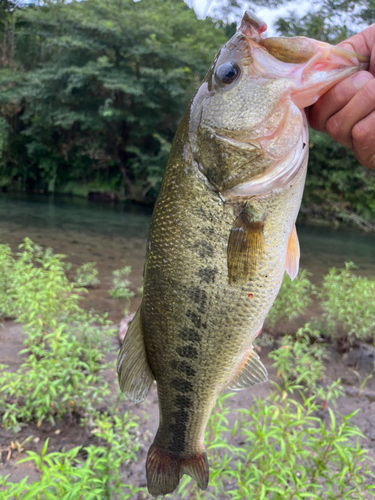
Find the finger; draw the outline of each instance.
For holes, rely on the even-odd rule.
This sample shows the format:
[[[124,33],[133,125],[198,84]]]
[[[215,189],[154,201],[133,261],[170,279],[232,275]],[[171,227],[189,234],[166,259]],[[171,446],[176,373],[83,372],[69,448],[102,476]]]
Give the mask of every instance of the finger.
[[[340,82],[327,92],[310,108],[309,115],[309,122],[312,127],[313,128],[319,131],[326,131],[326,123],[330,117],[338,112],[349,103],[349,102],[365,84],[374,78],[369,72],[362,71]]]
[[[369,168],[375,168],[375,112],[373,112],[355,125],[352,130],[353,144],[353,150],[360,163]]]
[[[369,71],[375,76],[375,24],[372,25],[356,35],[353,36],[338,44],[341,47],[347,50],[353,51],[363,55],[371,57],[370,62]]]
[[[363,86],[354,96],[347,105],[342,108],[339,112],[330,117],[326,124],[326,131],[336,141],[348,147],[353,147],[352,130],[355,125],[369,115],[375,108],[375,79],[373,78]]]

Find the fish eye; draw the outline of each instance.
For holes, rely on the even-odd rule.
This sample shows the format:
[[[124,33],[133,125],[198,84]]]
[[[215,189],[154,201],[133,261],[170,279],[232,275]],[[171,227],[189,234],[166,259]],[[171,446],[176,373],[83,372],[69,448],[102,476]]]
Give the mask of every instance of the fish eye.
[[[216,71],[215,76],[216,80],[219,85],[228,85],[232,83],[237,80],[241,72],[239,66],[235,63],[230,62],[226,62],[218,67]]]

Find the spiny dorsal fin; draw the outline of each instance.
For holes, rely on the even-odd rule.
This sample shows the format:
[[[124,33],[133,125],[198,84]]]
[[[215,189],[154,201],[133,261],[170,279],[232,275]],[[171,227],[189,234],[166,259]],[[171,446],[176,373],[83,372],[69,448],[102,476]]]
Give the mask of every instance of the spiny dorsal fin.
[[[296,226],[294,225],[290,236],[287,249],[286,262],[286,271],[290,277],[292,281],[295,279],[298,274],[299,268],[300,252],[300,248],[297,234],[296,230]]]
[[[232,390],[237,391],[250,387],[258,383],[266,382],[268,379],[268,374],[266,369],[262,363],[259,357],[254,350],[252,346],[250,352],[250,353],[244,365],[240,369],[236,376],[228,386],[228,389]]]
[[[141,402],[146,398],[154,380],[154,376],[149,365],[146,354],[143,335],[141,327],[140,316],[140,310],[139,308],[133,320],[130,324],[118,356],[117,365],[117,370],[120,388],[125,395],[131,400],[137,403]]]
[[[259,261],[264,251],[264,236],[263,234],[264,224],[263,220],[255,220],[246,204],[236,219],[231,230],[228,243],[228,269],[229,283],[247,283],[256,272]]]

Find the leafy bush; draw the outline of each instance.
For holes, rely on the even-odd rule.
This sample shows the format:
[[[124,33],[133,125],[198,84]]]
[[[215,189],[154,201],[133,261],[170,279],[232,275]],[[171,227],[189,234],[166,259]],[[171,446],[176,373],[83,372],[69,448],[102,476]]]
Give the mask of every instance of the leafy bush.
[[[124,312],[125,316],[128,312],[130,304],[130,300],[134,297],[134,293],[129,288],[130,282],[127,278],[131,271],[131,266],[126,266],[121,269],[113,271],[113,287],[109,291],[110,296],[115,299],[121,299],[125,301],[126,305]]]
[[[0,318],[11,318],[14,312],[13,301],[11,294],[12,284],[12,270],[14,262],[12,255],[11,249],[9,245],[0,245]]]
[[[278,323],[285,323],[294,319],[304,314],[307,308],[312,302],[311,294],[314,288],[308,277],[312,274],[304,270],[300,270],[298,275],[293,282],[286,272],[278,295],[266,319],[266,326],[273,328]]]
[[[375,340],[375,280],[355,275],[352,271],[356,266],[351,262],[347,262],[344,269],[340,269],[332,268],[324,278],[322,289],[322,299],[321,304],[323,308],[329,331],[333,337],[339,340],[347,339],[352,344],[359,340]]]
[[[308,322],[304,327],[300,328],[296,333],[295,337],[288,335],[282,336],[280,348],[270,353],[269,357],[274,360],[274,366],[277,370],[277,374],[283,381],[286,387],[292,382],[298,385],[302,385],[307,388],[310,393],[316,393],[318,388],[318,383],[324,379],[325,368],[323,362],[323,360],[328,358],[327,348],[319,343],[319,331],[314,329]]]
[[[79,286],[84,287],[94,287],[100,284],[100,281],[97,276],[98,276],[97,263],[95,262],[89,262],[83,264],[77,268],[75,275],[75,281]]]
[[[288,392],[277,387],[267,400],[257,399],[250,409],[239,410],[241,417],[231,426],[228,422],[229,409],[222,404],[231,394],[220,397],[217,409],[211,415],[206,437],[211,473],[208,493],[199,492],[196,485],[190,478],[185,476],[178,491],[182,498],[226,498],[234,500],[241,500],[248,498],[254,500],[316,499],[331,500],[357,500],[375,497],[374,475],[367,469],[370,460],[366,453],[355,440],[362,435],[360,430],[350,422],[356,412],[344,417],[339,416],[339,422],[333,410],[329,409],[329,418],[327,423],[317,418],[316,413],[321,407],[316,397],[303,398],[302,404],[291,398],[291,393],[295,388],[290,386]],[[334,391],[328,389],[334,402]]]
[[[64,255],[54,254],[52,249],[44,249],[26,237],[24,243],[19,247],[21,251],[14,257],[9,246],[4,245],[0,246],[0,282],[2,286],[2,292],[9,300],[4,302],[5,306],[1,303],[1,310],[2,316],[14,316],[19,321],[27,325],[28,332],[40,332],[39,338],[32,337],[31,342],[41,341],[45,332],[52,328],[56,327],[60,317],[64,318],[69,315],[72,319],[72,314],[80,314],[81,310],[78,304],[83,291],[67,279],[66,271],[70,266],[62,261]]]
[[[140,499],[145,490],[122,482],[120,471],[120,466],[137,459],[135,453],[138,449],[138,424],[126,413],[122,418],[117,414],[112,416],[106,415],[96,415],[94,422],[95,428],[91,431],[100,441],[99,446],[92,445],[85,448],[79,446],[66,452],[47,453],[48,439],[45,444],[41,455],[27,450],[28,457],[20,460],[18,463],[29,461],[33,462],[39,472],[40,479],[28,485],[25,478],[19,483],[11,483],[7,477],[0,479],[0,489],[2,500],[15,500],[23,498],[30,500],[65,499],[69,498],[73,500],[96,500],[131,499],[136,493]]]
[[[46,417],[52,422],[64,414],[76,411],[84,415],[91,412],[110,393],[102,375],[105,366],[102,362],[103,357],[109,348],[109,342],[106,338],[114,333],[105,315],[85,311],[79,307],[78,303],[81,298],[81,289],[68,281],[65,272],[67,266],[62,261],[63,256],[53,254],[51,249],[44,250],[26,238],[16,259],[7,246],[0,247],[0,259],[2,263],[0,279],[7,296],[11,298],[11,302],[7,305],[7,315],[15,316],[17,321],[23,323],[24,342],[25,348],[21,353],[25,356],[24,361],[15,373],[6,372],[6,366],[1,366],[0,383],[0,411],[4,425],[18,431],[24,423],[36,420],[40,424]],[[5,268],[8,276],[2,276]]]

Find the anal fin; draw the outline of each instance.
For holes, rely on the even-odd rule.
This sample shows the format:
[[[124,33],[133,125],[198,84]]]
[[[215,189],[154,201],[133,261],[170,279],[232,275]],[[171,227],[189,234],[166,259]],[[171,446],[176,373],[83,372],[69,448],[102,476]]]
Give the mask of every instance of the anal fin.
[[[120,388],[125,395],[131,400],[137,403],[141,402],[146,398],[154,380],[154,376],[149,365],[147,358],[140,318],[140,308],[130,324],[118,356],[117,365],[117,370]]]
[[[250,352],[245,362],[240,368],[237,374],[232,381],[228,386],[228,389],[232,390],[237,391],[250,387],[258,383],[266,382],[268,379],[268,375],[267,371],[256,352],[254,350],[252,346]]]
[[[292,281],[295,279],[298,274],[299,268],[300,252],[300,248],[297,234],[296,230],[296,226],[294,225],[290,236],[287,249],[286,262],[286,267],[285,269]]]

